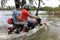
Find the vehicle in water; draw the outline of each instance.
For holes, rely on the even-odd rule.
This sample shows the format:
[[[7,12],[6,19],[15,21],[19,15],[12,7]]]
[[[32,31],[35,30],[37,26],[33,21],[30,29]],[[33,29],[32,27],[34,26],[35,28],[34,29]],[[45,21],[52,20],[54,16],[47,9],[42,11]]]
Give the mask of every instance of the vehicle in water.
[[[36,27],[33,28],[33,29],[30,30],[30,28],[28,29],[28,27],[26,27],[26,29],[19,28],[19,26],[21,27],[21,26],[24,26],[21,24],[21,25],[16,25],[16,24],[15,25],[12,18],[8,19],[8,24],[12,24],[13,26],[12,28],[7,28],[10,29],[8,30],[8,35],[9,33],[16,28],[13,28],[14,27],[16,26],[17,28],[16,29],[17,29],[17,31],[15,33],[20,33],[19,30],[21,31],[21,30],[26,32],[26,29],[29,30],[28,32],[29,33],[30,31],[33,31],[34,34],[34,31],[37,31],[37,30],[35,30],[37,28],[37,29],[41,29],[40,26],[43,28],[43,26],[45,26],[46,24],[45,22],[41,22],[41,19],[39,18],[37,19],[38,22],[37,23]],[[39,0],[38,8],[37,8],[37,12],[35,14],[36,16],[38,16],[38,10],[40,6],[40,0]],[[24,1],[24,0],[22,0],[22,7],[24,4],[26,4],[26,0]],[[15,6],[16,6],[16,3],[19,3],[20,1],[19,0],[15,0]],[[9,32],[9,30],[11,30],[10,32]],[[19,29],[19,30],[18,30]],[[34,31],[33,31],[34,30]]]
[[[24,25],[15,25],[12,20],[14,19],[10,18],[8,20],[8,24],[13,24],[11,25],[18,27],[16,28],[17,32],[17,35],[19,31],[20,34],[19,35],[23,36],[24,34],[27,35],[27,36],[35,33],[39,30],[46,27],[46,22],[41,22],[41,24],[39,26],[40,21],[32,30],[30,27],[28,31],[25,30],[27,29],[22,29],[21,32],[19,27]],[[8,35],[10,30],[11,32],[13,28],[13,27],[9,27],[8,30]],[[26,28],[28,26],[25,25],[24,27]],[[14,32],[15,32],[15,31],[14,30]]]

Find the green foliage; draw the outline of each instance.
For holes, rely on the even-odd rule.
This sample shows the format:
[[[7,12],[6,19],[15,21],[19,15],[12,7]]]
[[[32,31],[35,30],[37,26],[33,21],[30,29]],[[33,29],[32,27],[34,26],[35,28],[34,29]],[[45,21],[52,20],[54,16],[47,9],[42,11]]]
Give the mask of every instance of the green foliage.
[[[56,7],[55,9],[56,11],[60,11],[60,7]]]
[[[45,7],[41,7],[39,10],[51,11],[60,11],[60,6],[58,7],[54,7],[56,8],[46,6]]]
[[[51,11],[55,9],[51,7],[46,7],[48,6],[44,7],[40,8],[40,9],[48,11]]]
[[[30,7],[31,12],[32,10],[36,10],[36,7]]]
[[[59,6],[60,8],[60,5]]]
[[[44,7],[39,8],[40,12],[41,10],[44,11],[60,11],[60,4],[59,7],[54,7],[56,8],[46,6]],[[6,8],[0,8],[0,10],[12,10],[16,8],[14,7],[9,7],[9,6]],[[33,6],[32,8],[30,5],[30,11],[37,10],[37,8]],[[19,9],[22,10],[22,8]],[[22,4],[21,2],[20,5]]]

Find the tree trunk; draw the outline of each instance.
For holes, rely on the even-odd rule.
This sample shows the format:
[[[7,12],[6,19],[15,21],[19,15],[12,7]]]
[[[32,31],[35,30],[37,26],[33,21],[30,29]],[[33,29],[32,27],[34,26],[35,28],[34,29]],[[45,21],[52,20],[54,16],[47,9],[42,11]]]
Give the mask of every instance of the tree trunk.
[[[20,0],[15,0],[15,5],[16,7],[16,3],[20,3]]]
[[[38,12],[40,5],[40,0],[39,1],[39,2],[36,14],[34,15],[38,16]]]
[[[22,0],[22,7],[25,3],[26,5],[26,0]]]

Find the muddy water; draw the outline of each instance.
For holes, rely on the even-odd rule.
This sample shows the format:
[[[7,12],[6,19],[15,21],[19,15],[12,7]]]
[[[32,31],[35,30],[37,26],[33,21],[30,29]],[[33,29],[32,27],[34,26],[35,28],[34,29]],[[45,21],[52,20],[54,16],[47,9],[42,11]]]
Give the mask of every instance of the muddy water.
[[[34,37],[29,37],[28,40],[60,40],[60,16],[56,15],[39,15],[39,16],[42,20],[43,21],[47,22],[47,26],[48,28],[49,29],[45,30],[44,29],[39,31],[38,33],[37,31],[37,35],[36,33]],[[0,20],[0,27],[4,27],[7,26],[8,27],[7,21],[6,21],[10,16],[11,18],[12,11],[0,11],[0,17],[1,15]],[[6,31],[0,29],[0,33],[6,33]],[[45,12],[41,13],[41,10],[39,14],[45,14],[43,13]]]
[[[60,40],[60,18],[59,18],[57,14],[57,16],[51,15],[39,15],[42,17],[43,21],[49,22],[47,24],[49,25],[47,27],[49,28],[46,30],[42,30],[37,33],[35,37],[33,37],[30,39],[28,40]]]

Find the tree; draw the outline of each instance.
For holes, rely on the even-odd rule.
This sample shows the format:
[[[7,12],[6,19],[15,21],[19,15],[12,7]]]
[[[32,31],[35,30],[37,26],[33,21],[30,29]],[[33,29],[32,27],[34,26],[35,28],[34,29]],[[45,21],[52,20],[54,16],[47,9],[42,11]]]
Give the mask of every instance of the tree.
[[[59,6],[60,8],[60,5]]]
[[[20,3],[20,0],[15,0],[15,7],[17,3]]]
[[[22,0],[22,7],[25,3],[26,5],[26,0]]]
[[[15,0],[15,7],[17,2],[18,3],[19,3],[21,7],[25,4],[26,4],[26,0],[22,0],[22,2],[19,1],[21,0]]]
[[[38,12],[40,5],[40,1],[42,0],[39,0],[39,2],[36,14],[34,15],[38,16]]]
[[[33,0],[29,0],[29,2],[32,6],[33,4]]]
[[[8,0],[1,0],[1,6],[4,7],[7,1]]]

